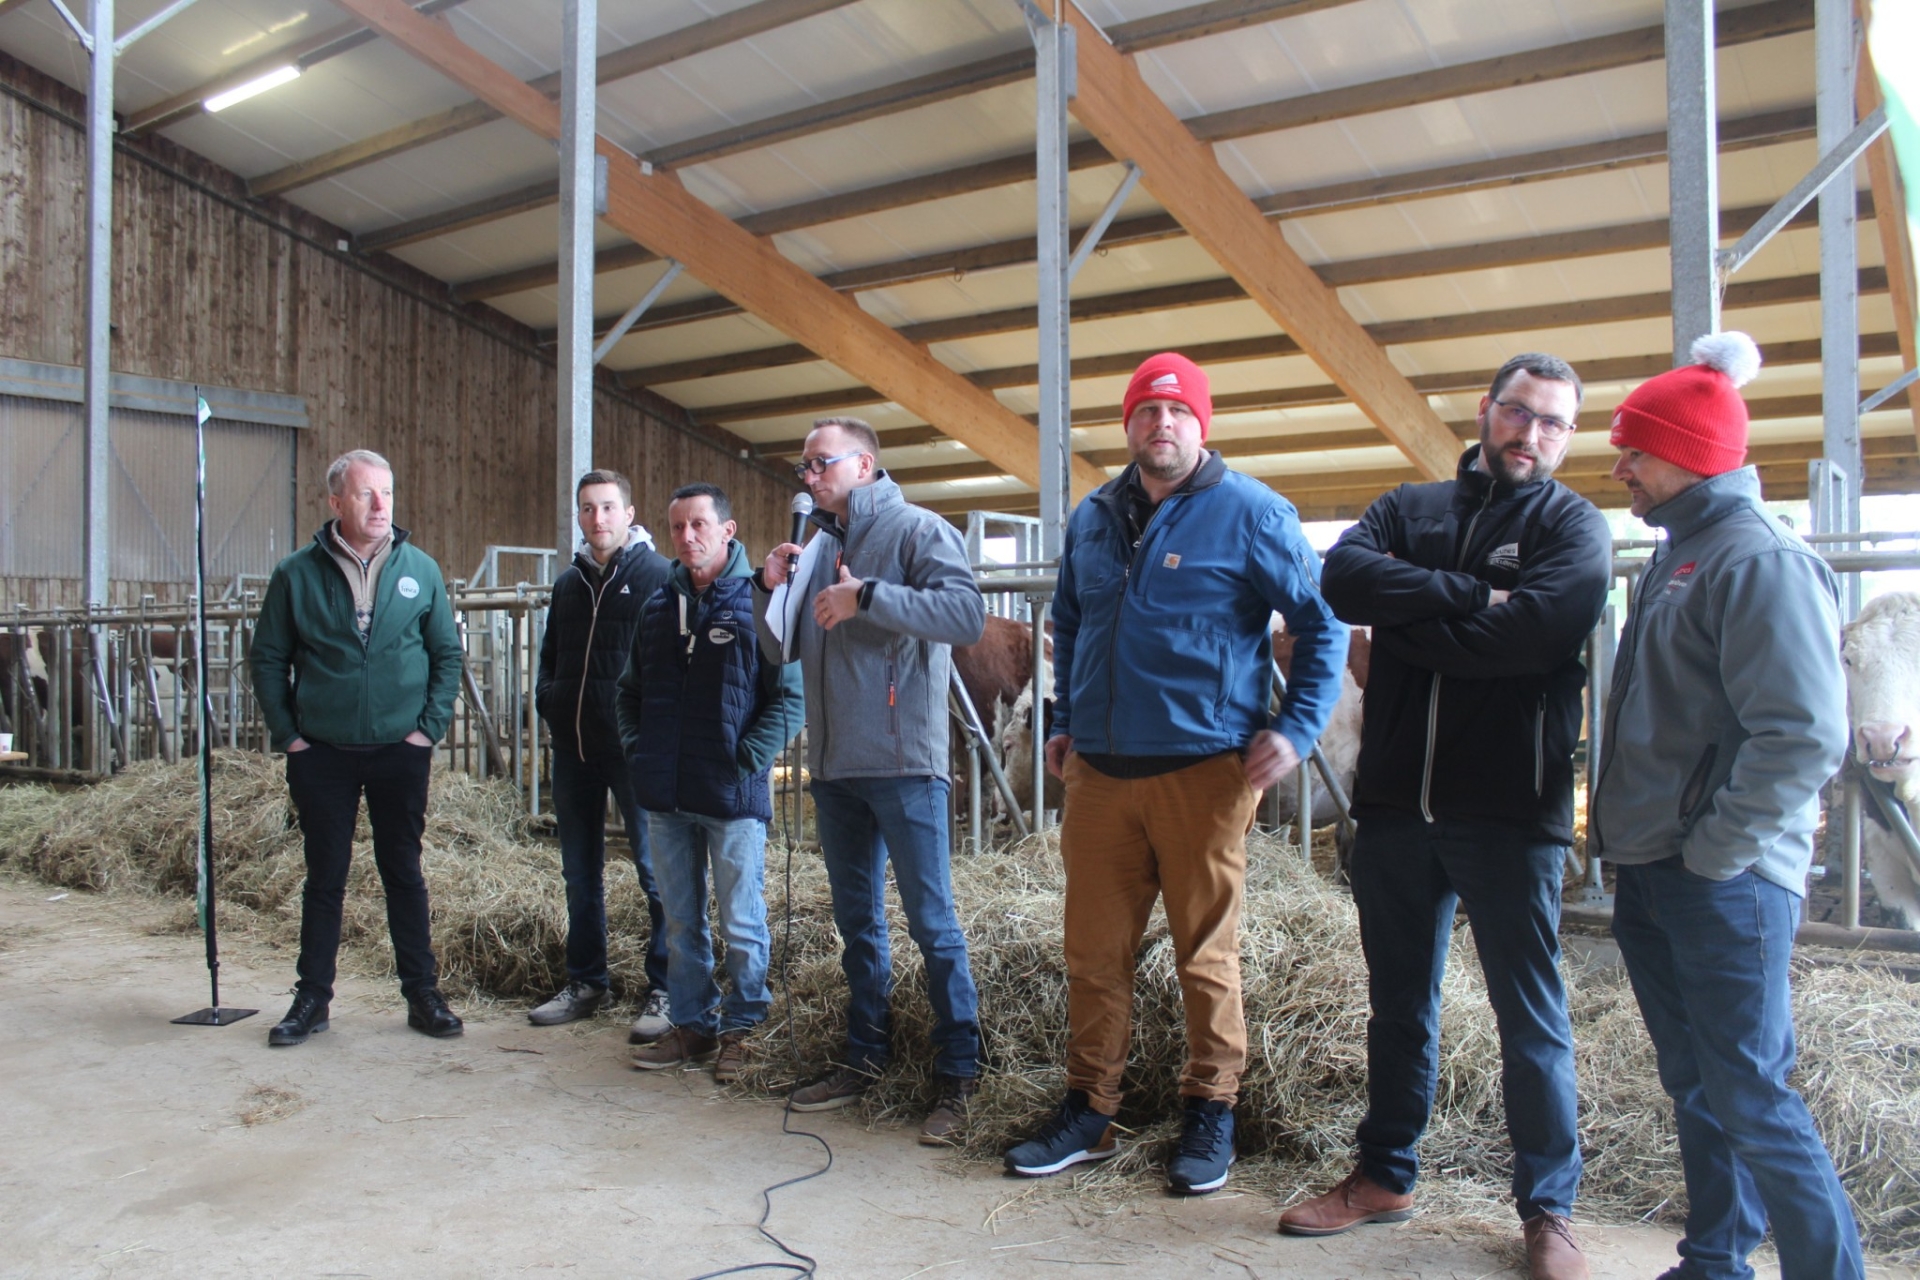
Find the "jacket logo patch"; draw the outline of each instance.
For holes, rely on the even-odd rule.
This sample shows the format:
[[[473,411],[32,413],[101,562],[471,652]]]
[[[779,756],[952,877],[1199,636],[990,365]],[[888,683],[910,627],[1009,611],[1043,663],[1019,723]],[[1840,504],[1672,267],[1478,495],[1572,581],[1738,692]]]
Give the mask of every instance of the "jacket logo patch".
[[[420,593],[420,585],[412,576],[401,576],[396,585],[396,590],[399,595],[408,599],[416,598]]]
[[[630,586],[626,585],[623,585],[619,594],[626,595],[630,595],[631,593]]]
[[[1665,587],[1666,591],[1670,593],[1676,592],[1687,586],[1690,575],[1694,572],[1697,562],[1690,561],[1675,569]]]
[[[1520,566],[1519,544],[1515,542],[1501,545],[1493,549],[1486,558],[1487,567],[1509,570],[1518,570]]]
[[[725,645],[733,642],[735,638],[734,633],[724,628],[714,627],[708,633],[707,637],[710,642],[716,645]]]
[[[1163,566],[1168,569],[1177,569],[1181,561],[1181,556],[1176,553],[1167,553],[1163,559]]]

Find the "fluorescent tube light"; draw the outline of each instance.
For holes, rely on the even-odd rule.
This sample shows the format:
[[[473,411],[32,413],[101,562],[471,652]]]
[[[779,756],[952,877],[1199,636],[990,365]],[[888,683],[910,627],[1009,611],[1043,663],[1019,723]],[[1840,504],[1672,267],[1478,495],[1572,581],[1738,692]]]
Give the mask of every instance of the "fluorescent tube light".
[[[302,69],[293,63],[275,69],[228,91],[206,98],[203,104],[207,112],[218,112],[299,77]]]

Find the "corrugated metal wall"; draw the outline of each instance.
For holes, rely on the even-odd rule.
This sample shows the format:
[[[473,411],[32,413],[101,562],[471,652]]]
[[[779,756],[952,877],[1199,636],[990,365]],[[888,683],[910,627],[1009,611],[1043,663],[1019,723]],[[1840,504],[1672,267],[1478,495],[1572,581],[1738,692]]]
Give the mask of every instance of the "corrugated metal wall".
[[[79,405],[0,395],[0,578],[78,578],[82,569],[83,511],[74,497],[81,488],[84,431]],[[191,582],[194,575],[195,444],[192,418],[117,409],[111,415],[113,541],[109,573],[114,579],[145,582]],[[294,430],[214,420],[207,423],[207,576],[216,589],[239,574],[266,575],[294,544]]]
[[[394,461],[397,519],[452,577],[469,574],[488,544],[543,545],[551,538],[557,377],[530,331],[493,312],[462,317],[440,302],[445,287],[397,263],[383,263],[377,276],[330,250],[339,231],[282,204],[247,206],[239,179],[155,138],[132,143],[192,181],[123,154],[115,157],[114,366],[117,371],[303,396],[312,427],[297,434],[295,525],[304,537],[327,516],[322,479],[326,462],[351,447],[371,447]],[[82,293],[84,135],[70,120],[0,93],[0,356],[62,364],[78,364]],[[783,537],[792,485],[624,400],[604,393],[596,398],[597,461],[632,477],[639,517],[664,545],[667,494],[692,479],[719,483],[734,497],[742,538],[756,556]],[[0,82],[72,116],[84,105],[72,92],[0,54]]]

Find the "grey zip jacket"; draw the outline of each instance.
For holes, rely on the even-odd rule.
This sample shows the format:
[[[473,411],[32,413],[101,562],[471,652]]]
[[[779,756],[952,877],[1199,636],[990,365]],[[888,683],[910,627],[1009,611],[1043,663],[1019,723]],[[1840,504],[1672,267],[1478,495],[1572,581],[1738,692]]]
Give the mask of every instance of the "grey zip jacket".
[[[882,470],[874,482],[849,493],[849,517],[844,527],[830,512],[816,512],[817,536],[839,539],[840,555],[823,555],[806,589],[795,648],[803,673],[809,744],[808,765],[814,777],[829,780],[864,777],[949,777],[948,696],[952,645],[970,645],[981,639],[986,611],[958,531],[937,514],[906,502],[898,485]],[[854,578],[874,584],[869,606],[827,632],[812,617],[811,597],[838,580],[843,563]]]
[[[1646,520],[1669,534],[1640,581],[1618,652],[1588,833],[1594,853],[1620,864],[1645,864],[1680,855],[1687,869],[1710,880],[1725,881],[1747,870],[1804,897],[1819,813],[1818,791],[1843,762],[1848,733],[1835,578],[1824,562],[1761,508],[1757,470],[1747,467],[1708,479],[1652,510]]]

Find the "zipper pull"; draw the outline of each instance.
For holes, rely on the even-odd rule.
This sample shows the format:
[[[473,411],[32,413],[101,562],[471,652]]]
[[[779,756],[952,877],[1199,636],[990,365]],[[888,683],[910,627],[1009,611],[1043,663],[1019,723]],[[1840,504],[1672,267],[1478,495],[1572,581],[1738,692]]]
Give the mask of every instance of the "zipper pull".
[[[896,704],[896,685],[890,680],[888,695],[888,707],[893,708]]]

